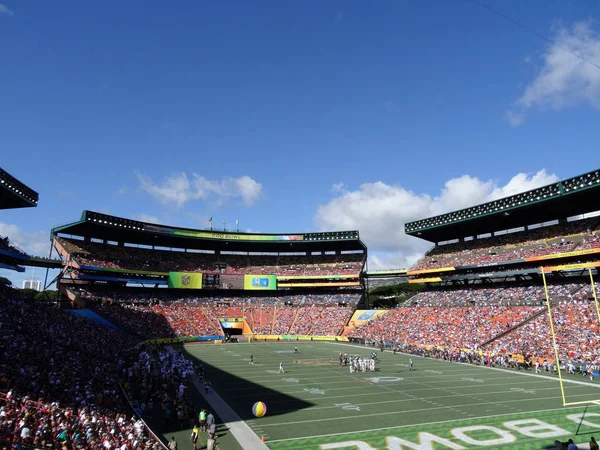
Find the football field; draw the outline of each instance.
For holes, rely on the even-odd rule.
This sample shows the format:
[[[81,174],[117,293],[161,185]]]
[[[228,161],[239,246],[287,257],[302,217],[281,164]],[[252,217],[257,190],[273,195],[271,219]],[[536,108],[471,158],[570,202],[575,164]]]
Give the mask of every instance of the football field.
[[[339,367],[338,356],[340,352],[369,358],[373,349],[349,344],[322,342],[298,343],[299,354],[294,353],[294,343],[265,343],[185,346],[185,351],[205,365],[207,378],[218,393],[259,436],[264,436],[266,445],[272,450],[349,449],[403,449],[464,448],[539,449],[552,444],[555,439],[586,443],[595,432],[600,437],[600,406],[563,408],[557,375],[498,369],[413,357],[414,370],[409,371],[409,355],[378,352],[377,371],[350,374],[348,367]],[[600,382],[578,376],[565,379],[565,390],[568,402],[600,400]],[[256,419],[250,412],[255,401],[263,401],[269,408],[265,417]],[[255,358],[255,365],[248,364],[251,352]],[[277,373],[282,361],[285,374]]]

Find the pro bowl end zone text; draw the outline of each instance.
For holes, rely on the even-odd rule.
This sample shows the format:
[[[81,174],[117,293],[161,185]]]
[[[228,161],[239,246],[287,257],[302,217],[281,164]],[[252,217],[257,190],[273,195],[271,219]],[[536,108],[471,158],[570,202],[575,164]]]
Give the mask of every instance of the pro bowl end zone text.
[[[310,449],[329,450],[337,449],[358,450],[402,450],[406,449],[423,450],[446,449],[459,450],[477,448],[512,450],[530,450],[544,448],[551,448],[555,440],[564,441],[571,439],[582,449],[588,449],[587,443],[595,433],[600,434],[600,407],[595,406],[566,408],[534,412],[501,415],[461,420],[452,420],[420,425],[392,428],[385,428],[359,432],[327,435],[268,442],[269,448],[275,450],[306,450]]]

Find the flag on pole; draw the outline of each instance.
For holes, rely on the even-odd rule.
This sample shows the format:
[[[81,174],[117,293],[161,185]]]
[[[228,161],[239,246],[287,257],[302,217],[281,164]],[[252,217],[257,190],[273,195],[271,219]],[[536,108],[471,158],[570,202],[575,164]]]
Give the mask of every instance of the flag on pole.
[[[239,218],[237,218],[236,221],[236,229],[239,233]]]

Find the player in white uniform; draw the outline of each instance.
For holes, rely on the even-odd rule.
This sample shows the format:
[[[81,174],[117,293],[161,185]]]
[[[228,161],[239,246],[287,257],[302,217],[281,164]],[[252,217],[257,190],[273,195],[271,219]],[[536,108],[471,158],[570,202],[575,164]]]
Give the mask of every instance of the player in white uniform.
[[[285,371],[283,367],[283,363],[281,360],[279,368],[279,372],[277,373],[285,373]]]

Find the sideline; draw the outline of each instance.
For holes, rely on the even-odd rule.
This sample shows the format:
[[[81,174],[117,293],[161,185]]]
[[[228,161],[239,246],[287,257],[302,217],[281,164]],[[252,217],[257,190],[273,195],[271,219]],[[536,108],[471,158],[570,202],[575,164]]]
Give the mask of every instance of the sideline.
[[[268,448],[260,439],[257,435],[219,395],[211,388],[209,394],[205,393],[204,388],[200,384],[198,377],[194,375],[193,380],[194,386],[207,402],[215,411],[244,450],[268,450]]]
[[[442,362],[458,365],[468,365],[474,367],[519,375],[557,381],[558,384],[558,378],[556,377],[539,374],[523,372],[515,370],[479,365],[474,365],[466,363],[456,363],[456,362],[427,357],[419,355],[410,354],[402,352],[396,352],[396,354],[400,354],[406,356],[425,359],[428,360]],[[576,384],[596,388],[600,388],[600,384],[595,384],[588,382],[567,379],[563,378],[563,382],[566,383]],[[343,345],[355,348],[370,349],[370,348],[360,344],[355,344],[333,343],[336,345]],[[394,353],[389,351],[387,352]]]

